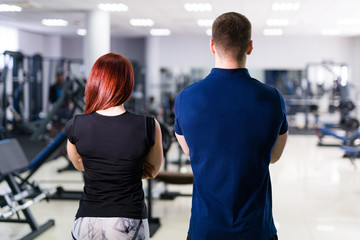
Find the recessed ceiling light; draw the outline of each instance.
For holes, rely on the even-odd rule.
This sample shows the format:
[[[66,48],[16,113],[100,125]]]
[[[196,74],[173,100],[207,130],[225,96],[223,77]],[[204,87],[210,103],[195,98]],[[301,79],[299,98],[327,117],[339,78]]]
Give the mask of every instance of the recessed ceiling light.
[[[272,9],[275,11],[297,11],[299,8],[300,7],[300,3],[296,2],[275,2],[274,4],[273,2]]]
[[[77,34],[81,36],[85,36],[87,34],[87,30],[85,29],[78,29],[77,32]]]
[[[282,36],[284,32],[283,31],[282,29],[272,28],[274,29],[265,29],[263,30],[263,34],[266,36]]]
[[[208,36],[212,36],[212,29],[210,29],[212,28],[208,29],[207,28],[206,33]]]
[[[336,36],[341,34],[341,30],[337,29],[325,29],[321,31],[321,34],[325,36]]]
[[[42,19],[42,24],[48,26],[55,26],[64,27],[68,25],[68,22],[66,20],[60,19]]]
[[[14,5],[2,4],[0,4],[0,12],[21,12],[22,10],[22,8],[18,6]]]
[[[211,27],[214,21],[213,19],[199,19],[198,21],[197,19],[197,24],[202,27]]]
[[[169,36],[171,33],[172,32],[168,29],[151,29],[150,32],[151,35],[154,36]]]
[[[150,27],[154,25],[154,21],[151,19],[131,19],[130,22],[131,25],[139,27]]]
[[[209,3],[185,3],[184,6],[185,10],[191,12],[208,12],[212,11],[212,5]]]
[[[98,6],[100,10],[114,12],[125,12],[129,10],[128,6],[122,3],[100,3]]]
[[[277,26],[288,26],[289,24],[289,20],[287,19],[268,19],[267,21],[267,25],[272,27]]]

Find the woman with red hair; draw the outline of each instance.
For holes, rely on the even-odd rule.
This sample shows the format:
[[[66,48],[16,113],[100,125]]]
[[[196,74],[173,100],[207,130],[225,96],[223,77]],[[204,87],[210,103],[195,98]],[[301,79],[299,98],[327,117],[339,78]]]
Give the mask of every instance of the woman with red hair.
[[[86,103],[84,114],[77,115],[66,124],[66,133],[68,138],[67,149],[69,157],[76,169],[84,172],[85,185],[72,231],[72,239],[79,239],[83,240],[92,239],[149,239],[149,229],[141,179],[155,177],[160,169],[163,159],[161,139],[161,132],[159,124],[154,118],[134,114],[125,110],[124,105],[131,95],[134,84],[134,78],[132,66],[126,58],[119,54],[109,53],[99,58],[95,63],[90,73],[85,89]]]

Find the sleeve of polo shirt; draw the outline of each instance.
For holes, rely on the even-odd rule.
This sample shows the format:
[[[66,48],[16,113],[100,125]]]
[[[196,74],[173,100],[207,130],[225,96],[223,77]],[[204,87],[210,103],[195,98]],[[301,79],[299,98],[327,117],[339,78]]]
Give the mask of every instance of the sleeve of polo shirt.
[[[181,97],[181,91],[176,98],[175,101],[174,105],[175,119],[174,128],[175,132],[179,135],[183,135],[182,129],[181,128],[179,119],[180,117],[180,111],[181,105],[180,101]]]
[[[279,135],[281,135],[287,132],[288,130],[287,112],[286,107],[286,103],[284,98],[280,91],[277,89],[278,94],[280,99],[282,114],[282,119],[283,117],[282,124],[280,130]]]

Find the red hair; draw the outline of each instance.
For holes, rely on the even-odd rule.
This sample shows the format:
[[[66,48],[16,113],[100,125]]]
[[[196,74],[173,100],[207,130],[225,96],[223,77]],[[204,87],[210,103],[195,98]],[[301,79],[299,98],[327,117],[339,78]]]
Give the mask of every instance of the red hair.
[[[108,53],[108,54],[101,56],[95,63],[92,68],[88,79],[86,85],[85,91],[86,103],[84,112],[85,114],[94,112],[98,110],[102,110],[123,104],[129,99],[133,90],[134,82],[134,77],[132,65],[126,58],[119,54],[113,53]]]

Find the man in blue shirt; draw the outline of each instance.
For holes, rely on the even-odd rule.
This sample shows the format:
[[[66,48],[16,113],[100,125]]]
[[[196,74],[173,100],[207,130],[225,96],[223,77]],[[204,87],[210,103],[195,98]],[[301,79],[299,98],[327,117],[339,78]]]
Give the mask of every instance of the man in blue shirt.
[[[210,48],[215,57],[215,67],[205,79],[187,87],[177,96],[175,104],[175,128],[176,136],[184,152],[189,155],[194,176],[191,216],[188,239],[197,240],[265,240],[277,239],[277,231],[274,224],[272,213],[272,195],[269,168],[269,163],[275,163],[281,156],[286,143],[288,128],[286,117],[286,111],[284,98],[278,90],[251,78],[246,67],[246,57],[252,52],[253,46],[251,38],[251,24],[246,17],[238,13],[230,12],[219,16],[214,22],[212,28],[212,38],[210,42]]]

